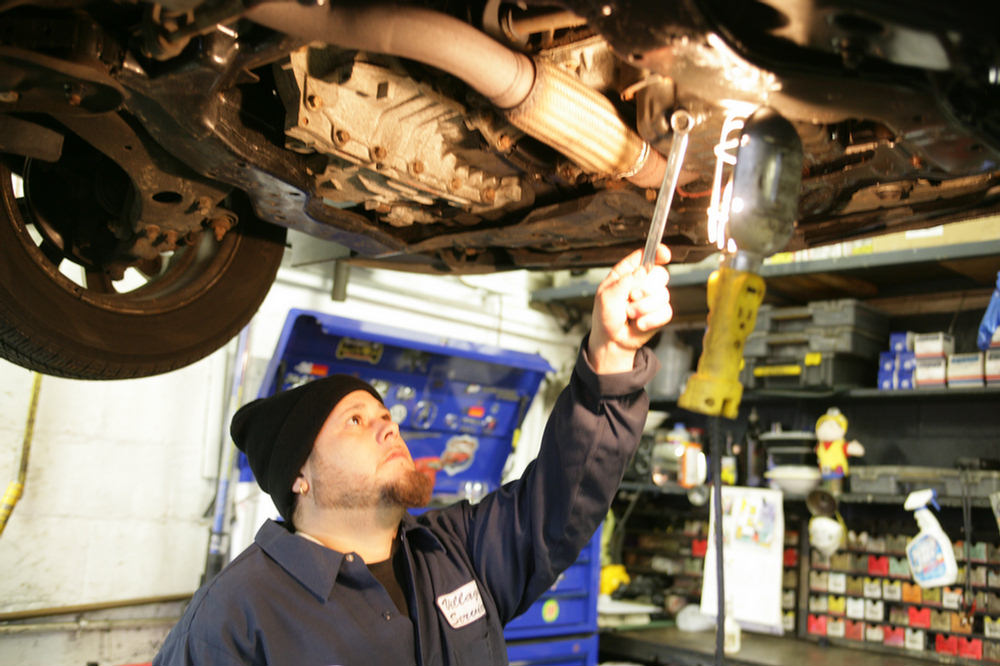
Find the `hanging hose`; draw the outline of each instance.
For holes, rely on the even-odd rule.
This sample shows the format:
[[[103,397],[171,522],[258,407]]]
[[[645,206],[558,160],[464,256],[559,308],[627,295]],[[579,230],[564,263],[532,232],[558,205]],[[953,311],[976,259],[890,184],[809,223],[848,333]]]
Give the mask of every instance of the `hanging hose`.
[[[35,371],[24,437],[22,444],[21,456],[17,480],[9,483],[0,504],[0,535],[2,535],[12,511],[22,495],[26,479],[30,450],[33,437],[35,417],[37,410],[38,399],[42,375]]]
[[[222,448],[213,518],[205,567],[201,583],[206,583],[219,573],[225,564],[228,553],[228,536],[226,528],[230,502],[230,483],[234,472],[236,459],[236,450],[229,437],[229,421],[241,404],[249,359],[249,324],[241,330],[239,336],[229,401],[223,420]]]
[[[711,472],[713,483],[713,507],[717,603],[717,615],[715,643],[715,665],[720,666],[723,662],[724,646],[725,604],[723,542],[723,517],[721,491],[721,417],[711,415],[708,419],[710,456],[711,460]]]

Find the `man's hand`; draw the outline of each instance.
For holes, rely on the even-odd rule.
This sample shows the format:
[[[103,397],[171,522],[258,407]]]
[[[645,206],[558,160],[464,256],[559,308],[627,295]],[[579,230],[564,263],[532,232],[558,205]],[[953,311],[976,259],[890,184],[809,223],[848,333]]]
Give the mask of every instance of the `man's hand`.
[[[654,264],[648,271],[641,266],[642,249],[633,252],[613,267],[596,291],[588,350],[590,363],[598,374],[626,372],[632,369],[636,352],[652,337],[656,330],[668,323],[673,315],[667,287],[668,274],[664,266],[670,259],[670,250],[663,244],[658,246]]]

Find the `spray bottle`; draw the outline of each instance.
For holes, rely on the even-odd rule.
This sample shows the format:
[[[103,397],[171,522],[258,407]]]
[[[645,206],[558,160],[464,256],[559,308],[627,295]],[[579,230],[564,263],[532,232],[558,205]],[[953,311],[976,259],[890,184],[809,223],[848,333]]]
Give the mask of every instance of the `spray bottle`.
[[[951,542],[927,505],[931,504],[939,510],[936,500],[937,493],[933,488],[910,492],[904,504],[904,509],[915,511],[914,516],[921,530],[905,547],[913,579],[923,588],[936,587],[953,584],[957,577],[957,567]]]

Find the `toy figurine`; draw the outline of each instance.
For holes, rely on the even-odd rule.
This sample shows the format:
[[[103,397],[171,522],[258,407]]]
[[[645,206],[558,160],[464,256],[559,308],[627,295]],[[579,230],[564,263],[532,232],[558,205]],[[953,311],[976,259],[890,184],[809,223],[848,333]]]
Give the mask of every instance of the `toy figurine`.
[[[818,442],[816,449],[817,458],[820,469],[823,487],[835,495],[840,494],[843,489],[843,480],[848,474],[848,456],[859,457],[865,455],[864,447],[856,440],[847,442],[845,438],[848,423],[846,418],[837,407],[830,407],[816,422],[815,430]]]

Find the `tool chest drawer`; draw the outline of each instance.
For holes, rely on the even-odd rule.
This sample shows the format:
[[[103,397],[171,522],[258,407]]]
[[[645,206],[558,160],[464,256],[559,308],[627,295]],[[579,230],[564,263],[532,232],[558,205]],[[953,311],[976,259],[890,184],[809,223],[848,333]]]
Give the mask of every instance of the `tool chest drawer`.
[[[601,530],[599,529],[581,553],[577,561],[563,572],[557,580],[526,612],[509,623],[504,633],[508,640],[513,640],[564,634],[595,632],[597,628],[597,601],[600,570],[600,546]]]
[[[526,641],[507,644],[508,658],[511,666],[596,666],[598,651],[598,638],[596,634],[564,638],[557,640],[535,641]]]

